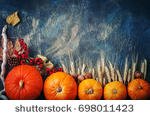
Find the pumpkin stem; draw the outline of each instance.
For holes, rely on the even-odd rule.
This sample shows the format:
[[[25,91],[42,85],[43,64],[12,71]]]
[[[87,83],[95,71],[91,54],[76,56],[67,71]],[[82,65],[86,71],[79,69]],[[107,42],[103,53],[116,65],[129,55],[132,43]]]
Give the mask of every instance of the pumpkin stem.
[[[22,89],[24,85],[24,84],[23,80],[20,80],[19,83],[20,89]]]
[[[139,86],[138,89],[143,89],[143,87],[141,86]]]
[[[61,89],[63,88],[59,87],[56,89],[57,93],[59,93],[63,90]]]
[[[95,91],[91,88],[87,90],[86,93],[87,94],[93,94],[94,92]]]
[[[117,90],[115,89],[114,88],[112,92],[114,93],[112,94],[117,94]]]

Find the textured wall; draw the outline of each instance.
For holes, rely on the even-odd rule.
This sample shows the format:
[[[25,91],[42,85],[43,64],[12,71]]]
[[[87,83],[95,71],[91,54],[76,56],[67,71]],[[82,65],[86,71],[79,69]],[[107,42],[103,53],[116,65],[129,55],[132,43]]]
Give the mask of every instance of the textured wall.
[[[75,57],[87,58],[89,60],[94,62],[98,57],[101,50],[105,52],[105,54],[110,61],[117,64],[121,68],[124,62],[126,56],[130,57],[138,54],[140,59],[146,58],[146,59],[150,60],[150,19],[149,15],[148,2],[144,0],[125,0],[127,1],[119,0],[27,0],[0,0],[0,30],[4,25],[6,16],[15,11],[18,10],[20,14],[22,21],[18,26],[14,27],[9,26],[9,30],[8,33],[10,37],[21,37],[25,39],[29,46],[33,56],[37,54],[42,54],[48,57],[55,62],[59,62],[59,58],[65,58],[66,54],[68,50],[72,52]]]

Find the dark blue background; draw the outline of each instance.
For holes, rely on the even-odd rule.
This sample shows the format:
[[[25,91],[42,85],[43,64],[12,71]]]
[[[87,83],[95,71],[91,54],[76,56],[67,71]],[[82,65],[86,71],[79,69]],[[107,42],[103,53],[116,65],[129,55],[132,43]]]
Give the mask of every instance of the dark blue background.
[[[8,32],[9,36],[14,38],[19,37],[23,37],[28,44],[31,52],[31,56],[35,56],[37,54],[42,54],[46,56],[50,59],[55,63],[59,62],[59,58],[66,58],[66,50],[71,50],[74,56],[77,57],[86,58],[94,63],[94,61],[98,59],[99,54],[102,49],[105,53],[107,58],[113,63],[117,64],[120,69],[124,64],[125,57],[129,56],[129,61],[133,57],[138,54],[139,58],[139,64],[145,57],[150,62],[150,51],[149,53],[150,45],[150,4],[149,0],[0,0],[0,30],[5,24],[5,18],[14,11],[18,10],[21,18],[21,23],[15,27],[9,26]],[[72,30],[77,30],[77,32],[74,39],[71,38]],[[31,26],[37,23],[36,27]]]

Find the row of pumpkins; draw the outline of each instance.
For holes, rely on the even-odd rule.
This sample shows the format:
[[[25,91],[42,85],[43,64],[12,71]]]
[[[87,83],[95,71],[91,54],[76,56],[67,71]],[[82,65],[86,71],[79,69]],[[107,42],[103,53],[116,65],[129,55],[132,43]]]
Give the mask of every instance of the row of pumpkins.
[[[128,95],[131,99],[149,99],[150,95],[150,84],[146,81],[142,79],[137,79],[133,80],[126,86],[122,83],[118,81],[111,82],[105,85],[104,89],[99,82],[93,79],[86,79],[81,82],[78,85],[72,76],[66,73],[62,72],[57,72],[52,74],[43,82],[41,75],[38,70],[34,67],[29,65],[20,65],[15,67],[14,67],[8,74],[5,80],[5,87],[6,95],[7,95],[9,99],[18,100],[29,100],[36,99],[40,96],[42,91],[44,92],[45,99],[50,100],[71,100],[75,99],[86,100],[97,100],[101,99],[110,100],[120,100],[127,99]]]

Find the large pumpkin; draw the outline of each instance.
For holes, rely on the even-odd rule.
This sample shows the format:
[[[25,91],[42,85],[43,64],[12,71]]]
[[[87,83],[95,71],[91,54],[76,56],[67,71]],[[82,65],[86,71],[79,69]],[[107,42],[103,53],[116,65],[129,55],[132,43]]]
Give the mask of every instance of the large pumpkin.
[[[104,88],[104,99],[107,100],[122,100],[126,99],[127,95],[127,93],[126,86],[122,83],[118,81],[113,81],[115,82],[111,82],[107,84],[106,85]]]
[[[44,94],[46,99],[51,100],[72,100],[76,98],[77,94],[77,85],[73,77],[70,75],[66,73],[62,72],[58,72],[54,73],[48,77],[45,81],[44,86]]]
[[[97,100],[101,99],[103,90],[101,84],[97,81],[93,79],[86,79],[82,81],[79,85],[78,89],[78,93],[79,99],[84,100]]]
[[[136,100],[140,100],[149,99],[150,97],[150,84],[146,81],[142,79],[135,79],[131,81],[128,85],[128,94],[131,99]]]
[[[41,76],[39,72],[35,67],[27,65],[20,65],[18,66],[13,68],[8,74],[5,81],[5,87],[6,93],[9,98],[9,99],[20,100],[26,100],[30,99],[28,100],[36,99],[40,94],[42,90],[43,85],[43,81]]]

